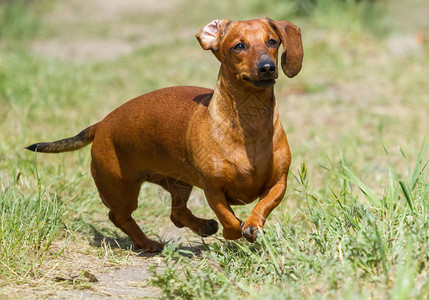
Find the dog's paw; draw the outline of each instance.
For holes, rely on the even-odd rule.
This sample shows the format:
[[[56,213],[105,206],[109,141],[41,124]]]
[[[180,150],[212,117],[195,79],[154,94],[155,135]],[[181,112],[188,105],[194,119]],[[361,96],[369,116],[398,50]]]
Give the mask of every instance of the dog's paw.
[[[158,253],[162,251],[164,247],[164,244],[154,241],[150,241],[143,244],[135,244],[134,247],[135,250],[138,250],[150,253]]]
[[[258,228],[256,228],[252,225],[251,225],[247,227],[246,228],[244,223],[242,226],[242,234],[245,239],[250,242],[255,242],[262,229]]]
[[[218,231],[218,222],[213,219],[209,219],[211,220],[205,220],[205,221],[200,223],[199,228],[199,234],[203,237],[207,237],[214,234]]]

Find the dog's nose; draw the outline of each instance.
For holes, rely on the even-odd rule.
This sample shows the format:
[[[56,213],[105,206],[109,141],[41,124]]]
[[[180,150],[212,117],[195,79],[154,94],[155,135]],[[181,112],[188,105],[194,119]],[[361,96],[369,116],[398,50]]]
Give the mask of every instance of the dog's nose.
[[[257,70],[259,75],[265,75],[265,76],[274,74],[276,70],[276,68],[275,63],[271,60],[262,60],[264,61],[260,61],[257,66]]]

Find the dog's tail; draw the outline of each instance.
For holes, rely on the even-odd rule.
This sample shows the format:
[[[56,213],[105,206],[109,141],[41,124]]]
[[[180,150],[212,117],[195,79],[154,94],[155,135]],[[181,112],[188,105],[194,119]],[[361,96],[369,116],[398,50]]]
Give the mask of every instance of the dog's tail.
[[[75,136],[70,138],[62,139],[54,142],[44,143],[35,143],[25,148],[27,149],[36,152],[53,153],[57,153],[77,150],[84,147],[92,142],[99,123],[97,123],[85,129]]]

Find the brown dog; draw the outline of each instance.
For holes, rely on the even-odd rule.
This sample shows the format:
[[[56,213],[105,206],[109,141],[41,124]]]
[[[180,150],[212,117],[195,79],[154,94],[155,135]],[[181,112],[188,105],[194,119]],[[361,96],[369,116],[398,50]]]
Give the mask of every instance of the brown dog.
[[[131,238],[136,248],[151,252],[162,250],[163,245],[147,238],[130,214],[136,209],[141,185],[145,181],[158,184],[172,194],[171,220],[178,227],[187,227],[203,237],[217,233],[218,225],[216,221],[195,217],[186,205],[193,185],[203,189],[209,205],[223,226],[223,236],[227,239],[237,239],[243,236],[250,241],[255,240],[268,215],[281,201],[285,193],[291,156],[286,135],[280,122],[273,87],[277,75],[277,60],[279,45],[283,44],[281,64],[283,70],[288,77],[293,77],[300,71],[303,55],[300,28],[291,23],[266,19],[235,22],[227,20],[215,20],[203,28],[196,36],[203,49],[211,50],[221,63],[217,84],[214,90],[191,86],[165,88],[145,94],[124,104],[105,117],[102,121],[89,127],[74,137],[50,143],[37,143],[26,148],[33,151],[54,153],[77,150],[93,142],[91,171],[102,200],[110,210],[109,219]],[[261,199],[243,223],[235,215],[230,206],[252,203],[257,197]]]

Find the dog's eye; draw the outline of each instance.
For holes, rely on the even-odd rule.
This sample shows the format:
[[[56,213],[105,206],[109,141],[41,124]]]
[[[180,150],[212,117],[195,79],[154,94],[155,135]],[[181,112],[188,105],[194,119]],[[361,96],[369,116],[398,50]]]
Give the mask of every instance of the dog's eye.
[[[267,44],[268,46],[273,48],[277,46],[278,44],[279,43],[275,40],[273,39],[269,39],[271,40],[268,40]]]
[[[243,43],[237,43],[233,48],[234,51],[238,53],[244,51],[246,47]]]

